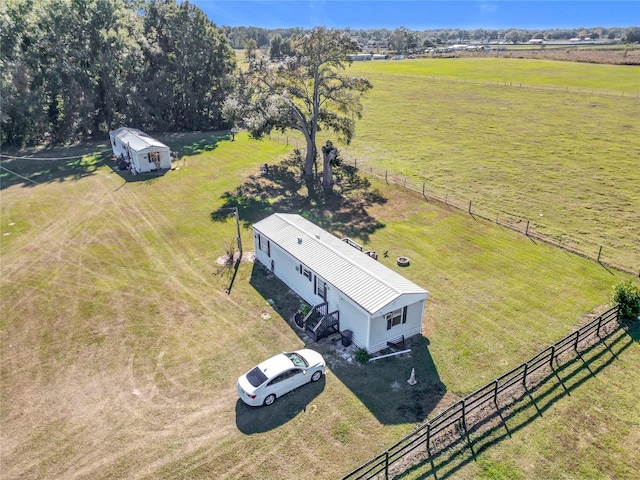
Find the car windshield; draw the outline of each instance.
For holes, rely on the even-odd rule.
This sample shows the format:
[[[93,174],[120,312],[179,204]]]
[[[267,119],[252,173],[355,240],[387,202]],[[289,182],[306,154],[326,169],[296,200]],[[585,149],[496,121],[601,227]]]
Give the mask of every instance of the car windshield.
[[[292,352],[284,354],[292,361],[293,365],[300,368],[304,368],[308,367],[308,364],[306,360],[299,354],[295,352]]]
[[[257,387],[264,383],[267,379],[266,375],[257,367],[256,367],[247,373],[246,377],[249,382],[252,386]]]

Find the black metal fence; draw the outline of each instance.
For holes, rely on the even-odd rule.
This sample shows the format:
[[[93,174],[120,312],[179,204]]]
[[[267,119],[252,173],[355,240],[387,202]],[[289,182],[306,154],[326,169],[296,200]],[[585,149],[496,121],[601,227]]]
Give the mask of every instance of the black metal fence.
[[[531,391],[553,376],[557,376],[556,368],[580,356],[583,351],[603,341],[609,335],[620,328],[619,317],[619,306],[616,305],[590,322],[539,353],[524,363],[465,397],[431,419],[389,448],[343,477],[344,480],[389,478],[390,473],[405,469],[409,465],[431,460],[441,452],[461,442],[465,442],[475,457],[474,445],[470,435],[491,427],[490,420],[500,415],[502,410],[512,405],[525,395],[531,396]]]

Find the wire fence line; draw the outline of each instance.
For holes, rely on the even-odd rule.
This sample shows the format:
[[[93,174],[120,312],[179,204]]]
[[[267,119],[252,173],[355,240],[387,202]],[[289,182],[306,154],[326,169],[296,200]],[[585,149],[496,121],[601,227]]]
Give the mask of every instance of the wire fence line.
[[[342,159],[345,164],[354,168],[361,173],[385,181],[386,184],[399,186],[429,202],[435,202],[467,213],[475,218],[481,218],[523,234],[530,238],[562,249],[566,251],[597,262],[605,267],[611,268],[640,277],[640,257],[635,257],[632,252],[622,251],[618,248],[600,243],[583,236],[579,238],[575,236],[536,221],[530,220],[523,214],[499,210],[482,203],[469,200],[464,200],[454,191],[448,191],[441,187],[437,189],[423,181],[418,181],[384,170],[378,170],[362,161],[343,155]],[[279,135],[272,135],[271,140],[297,148],[306,148],[303,140],[298,138]]]
[[[422,197],[426,202],[437,202],[451,208],[466,212],[475,218],[481,218],[523,234],[530,238],[558,247],[564,250],[595,261],[606,267],[610,267],[640,277],[640,264],[634,264],[627,260],[629,254],[614,247],[599,244],[587,238],[578,238],[545,225],[527,219],[524,215],[498,210],[477,202],[462,200],[453,193],[435,190],[425,182],[417,182],[406,177],[376,170],[369,166],[360,169],[356,160],[347,160],[344,162],[364,173],[385,181],[386,184],[399,186]]]
[[[640,90],[633,91],[598,89],[562,86],[528,84],[523,82],[503,80],[482,80],[431,75],[432,76],[404,74],[397,75],[386,73],[376,73],[380,75],[397,76],[408,78],[428,79],[434,82],[437,81],[453,83],[467,83],[477,85],[486,85],[503,86],[535,90],[598,95],[621,97],[640,98]]]
[[[434,462],[439,455],[455,446],[462,445],[475,457],[476,453],[473,437],[498,428],[509,430],[503,415],[505,411],[527,396],[538,410],[533,394],[536,390],[556,378],[568,393],[567,389],[557,372],[559,368],[579,359],[589,368],[581,354],[597,345],[603,345],[615,356],[605,340],[622,327],[619,316],[619,306],[616,305],[593,320],[540,352],[529,360],[489,383],[452,405],[419,427],[389,448],[344,476],[342,480],[388,479],[392,475],[397,475],[416,465],[429,461],[434,477],[437,478]]]

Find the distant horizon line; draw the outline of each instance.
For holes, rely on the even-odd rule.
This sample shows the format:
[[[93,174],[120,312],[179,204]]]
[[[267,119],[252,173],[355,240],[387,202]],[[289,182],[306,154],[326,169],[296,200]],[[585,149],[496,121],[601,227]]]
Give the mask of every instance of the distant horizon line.
[[[446,27],[419,29],[413,29],[402,25],[393,28],[383,27],[355,28],[351,27],[324,27],[330,30],[343,30],[356,31],[379,30],[393,31],[403,27],[410,31],[416,31],[420,32],[444,30],[460,30],[464,31],[487,30],[492,30],[496,31],[509,30],[538,31],[565,30],[576,30],[615,29],[621,29],[640,28],[640,25],[620,26],[601,26],[603,25],[588,27],[584,26],[576,27],[559,27],[537,28],[515,27],[505,27],[501,28],[481,27],[468,28],[458,27]],[[265,30],[287,30],[294,29],[311,30],[320,27],[324,25],[319,25],[312,27],[263,27],[256,25],[227,25],[219,24],[218,28],[257,28]]]

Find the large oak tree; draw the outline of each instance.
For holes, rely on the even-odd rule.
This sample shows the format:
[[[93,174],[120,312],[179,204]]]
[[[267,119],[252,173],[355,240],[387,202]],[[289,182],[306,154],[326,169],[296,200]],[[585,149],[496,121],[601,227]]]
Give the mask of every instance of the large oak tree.
[[[361,95],[373,87],[368,80],[361,77],[344,75],[343,71],[350,62],[348,54],[358,51],[357,43],[345,32],[316,27],[292,42],[292,54],[276,64],[263,57],[251,62],[247,71],[241,75],[238,94],[227,101],[225,110],[230,121],[240,119],[253,138],[259,138],[275,129],[282,132],[291,129],[301,132],[306,140],[306,151],[303,170],[303,175],[310,194],[313,193],[315,159],[317,154],[316,138],[319,131],[327,128],[348,144],[354,135],[356,121],[362,114]],[[328,190],[331,183],[330,179],[324,184]]]

